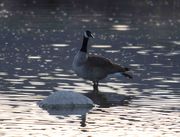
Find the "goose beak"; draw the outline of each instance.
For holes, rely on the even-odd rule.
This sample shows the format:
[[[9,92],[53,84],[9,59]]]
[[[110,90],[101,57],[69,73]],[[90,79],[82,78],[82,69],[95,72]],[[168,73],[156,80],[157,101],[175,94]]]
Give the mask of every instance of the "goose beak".
[[[90,37],[95,38],[93,34],[91,34]]]

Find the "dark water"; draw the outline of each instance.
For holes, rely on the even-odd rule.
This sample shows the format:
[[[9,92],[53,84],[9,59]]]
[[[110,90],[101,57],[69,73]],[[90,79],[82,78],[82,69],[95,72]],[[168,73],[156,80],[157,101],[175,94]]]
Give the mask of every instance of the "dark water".
[[[102,0],[98,1],[84,2],[80,0],[76,1],[44,1],[44,3],[36,1],[32,2],[23,1],[15,2],[8,0],[0,3],[0,100],[0,136],[6,137],[45,136],[51,137],[64,136],[122,136],[126,137],[133,136],[139,137],[146,136],[155,137],[159,136],[172,137],[180,137],[180,36],[180,16],[179,12],[180,5],[179,1],[146,1],[146,3],[130,0],[126,2]],[[118,63],[131,67],[133,71],[134,79],[130,80],[114,75],[107,78],[100,83],[100,91],[126,95],[136,96],[128,105],[105,108],[95,107],[84,117],[78,115],[62,116],[49,115],[48,112],[38,107],[36,103],[55,91],[63,89],[68,89],[79,92],[90,92],[92,88],[91,82],[82,80],[74,74],[71,67],[72,61],[74,56],[80,47],[82,40],[82,32],[87,29],[91,30],[95,34],[95,38],[90,41],[89,53],[102,55]]]

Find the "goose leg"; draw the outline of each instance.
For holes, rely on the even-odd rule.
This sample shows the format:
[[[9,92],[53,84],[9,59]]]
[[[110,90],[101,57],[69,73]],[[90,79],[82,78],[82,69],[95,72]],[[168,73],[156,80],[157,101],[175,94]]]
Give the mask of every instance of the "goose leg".
[[[98,93],[98,82],[95,82],[94,80],[93,85],[93,89],[95,93]]]

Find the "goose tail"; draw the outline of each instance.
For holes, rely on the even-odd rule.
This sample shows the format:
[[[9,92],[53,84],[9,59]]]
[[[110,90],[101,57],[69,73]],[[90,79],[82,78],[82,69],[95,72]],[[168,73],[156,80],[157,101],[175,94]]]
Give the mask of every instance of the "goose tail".
[[[130,79],[134,79],[133,78],[130,74],[123,72],[122,75]]]
[[[114,65],[117,71],[118,72],[119,72],[124,76],[130,79],[134,78],[131,76],[133,75],[131,75],[126,72],[130,71],[130,68],[124,67],[119,66],[121,65],[116,64]]]

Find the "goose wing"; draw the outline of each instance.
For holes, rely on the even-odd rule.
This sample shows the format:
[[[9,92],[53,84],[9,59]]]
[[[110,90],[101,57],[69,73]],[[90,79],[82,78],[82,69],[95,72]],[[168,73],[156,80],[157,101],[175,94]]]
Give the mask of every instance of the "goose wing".
[[[104,57],[98,56],[89,56],[87,61],[87,65],[89,65],[91,67],[97,67],[104,68],[108,68],[113,66],[113,63],[108,59]]]
[[[120,72],[124,72],[129,71],[129,68],[123,67],[118,64],[112,62],[108,59],[102,56],[92,55],[94,56],[89,56],[86,63],[88,63],[85,65],[89,65],[87,66],[94,68],[92,67],[96,68],[100,68],[104,70],[106,70],[110,73]]]

